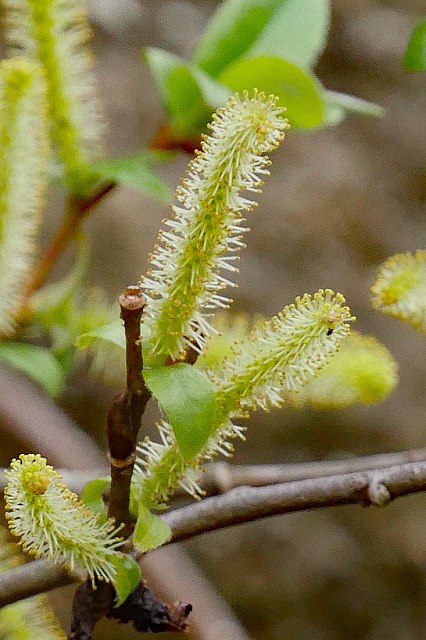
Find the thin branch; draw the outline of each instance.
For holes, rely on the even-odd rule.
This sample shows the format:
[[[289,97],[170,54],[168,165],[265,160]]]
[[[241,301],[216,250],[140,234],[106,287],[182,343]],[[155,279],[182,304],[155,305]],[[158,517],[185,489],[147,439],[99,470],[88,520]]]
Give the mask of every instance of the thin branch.
[[[349,458],[340,460],[319,461],[291,464],[234,465],[226,462],[217,462],[207,465],[205,472],[201,474],[199,482],[205,496],[210,496],[225,493],[238,486],[262,486],[335,475],[381,469],[411,462],[426,462],[426,447],[404,451]],[[85,471],[74,471],[67,469],[58,469],[65,483],[73,492],[80,494],[88,481],[108,474],[106,468],[99,467]],[[6,482],[3,473],[4,469],[0,469],[0,493],[4,490]],[[182,490],[181,494],[176,492],[179,498],[188,494]]]
[[[163,517],[173,531],[172,542],[184,540],[218,529],[251,521],[270,516],[311,509],[349,504],[355,504],[383,506],[397,497],[426,490],[426,462],[416,462],[356,473],[335,475],[261,487],[238,487],[223,495],[208,498],[197,503],[166,513]]]
[[[349,504],[373,505],[382,506],[398,497],[418,492],[426,491],[426,461],[421,461],[355,473],[334,475],[261,487],[241,487],[233,489],[224,495],[208,498],[199,502],[167,513],[162,516],[171,528],[173,533],[171,542],[185,540],[218,529],[275,515],[305,510]],[[65,576],[63,568],[49,565],[43,561],[37,561],[15,568],[0,576],[0,607],[24,597],[68,584],[76,579],[69,575]],[[28,586],[27,570],[38,577],[32,580],[33,590]],[[46,573],[46,566],[50,567],[48,577]]]
[[[44,284],[54,265],[63,251],[74,237],[81,223],[92,209],[109,193],[113,190],[116,185],[113,181],[108,183],[101,185],[99,189],[92,194],[84,197],[70,196],[67,201],[66,212],[61,224],[54,237],[39,261],[38,268],[24,289],[24,296],[26,300],[37,290]]]
[[[110,407],[107,418],[107,432],[109,448],[108,455],[111,467],[111,484],[108,503],[108,517],[114,518],[116,525],[123,524],[121,534],[125,540],[131,533],[132,525],[129,509],[131,480],[136,454],[137,438],[143,413],[150,396],[149,392],[145,385],[142,374],[143,365],[140,332],[141,319],[146,300],[138,286],[129,286],[119,298],[121,317],[124,323],[126,342],[126,358],[127,380],[126,390],[115,397]],[[79,586],[74,595],[71,627],[67,639],[72,640],[92,639],[92,632],[97,622],[111,611],[115,594],[113,586],[105,581],[97,581],[96,589],[88,582]]]
[[[262,486],[315,478],[380,469],[412,462],[426,462],[426,448],[419,448],[405,451],[349,458],[338,460],[318,461],[290,464],[235,465],[220,461],[207,465],[206,472],[200,476],[200,485],[207,496],[221,494],[239,486]]]
[[[142,314],[146,301],[139,287],[131,285],[119,298],[121,314],[124,324],[126,339],[126,355],[127,385],[126,390],[115,398],[108,413],[107,424],[107,431],[109,447],[109,457],[111,465],[111,486],[108,507],[108,516],[115,518],[116,524],[125,523],[122,535],[126,538],[131,532],[129,506],[131,480],[136,454],[137,438],[143,413],[150,396],[149,392],[145,385],[142,374],[143,363],[140,339],[140,326]]]
[[[25,598],[45,592],[49,590],[68,585],[79,580],[77,575],[73,576],[63,567],[44,560],[40,559],[16,567],[0,575],[0,608]]]

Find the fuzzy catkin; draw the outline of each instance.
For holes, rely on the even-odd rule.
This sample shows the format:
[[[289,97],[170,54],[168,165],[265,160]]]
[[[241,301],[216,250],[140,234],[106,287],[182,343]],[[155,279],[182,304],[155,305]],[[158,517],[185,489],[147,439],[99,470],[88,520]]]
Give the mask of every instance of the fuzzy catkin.
[[[219,455],[231,456],[233,451],[232,440],[243,437],[243,429],[231,419],[245,416],[260,407],[265,410],[282,405],[288,392],[297,392],[325,366],[350,332],[350,323],[355,319],[351,314],[343,296],[330,290],[320,290],[312,296],[307,293],[272,319],[258,324],[247,338],[235,344],[233,353],[214,369],[207,372],[215,389],[216,399],[216,412],[214,428],[205,446],[191,461],[184,460],[181,455],[171,426],[164,420],[158,425],[162,442],[153,442],[147,438],[138,447],[139,457],[136,465],[135,486],[143,502],[150,506],[157,506],[165,502],[176,487],[181,486],[196,498],[199,493],[198,472],[206,461],[210,461]]]
[[[47,167],[48,145],[46,132],[47,112],[44,77],[40,65],[21,58],[5,60],[0,63],[0,335],[7,336],[13,335],[17,315],[23,302],[23,288],[33,266],[37,235],[41,220],[41,213],[47,182]]]
[[[100,525],[97,516],[90,512],[67,487],[60,482],[60,475],[38,454],[22,454],[19,458],[12,461],[9,470],[5,472],[8,483],[4,492],[6,504],[6,516],[11,533],[20,538],[20,543],[25,551],[37,557],[46,557],[57,563],[64,563],[73,571],[87,571],[94,586],[96,578],[114,582],[116,575],[116,568],[113,561],[122,542],[112,520]]]
[[[141,285],[148,298],[144,321],[151,335],[144,357],[148,364],[163,364],[168,357],[179,358],[189,344],[200,352],[211,329],[208,319],[209,310],[228,307],[229,299],[220,293],[228,286],[236,286],[222,272],[232,273],[237,271],[235,254],[244,244],[242,240],[245,220],[241,213],[255,208],[254,202],[240,195],[241,190],[258,193],[262,184],[261,176],[268,175],[269,160],[266,154],[277,147],[289,125],[281,115],[282,109],[278,108],[274,97],[265,98],[264,94],[256,93],[251,98],[246,94],[230,98],[227,104],[213,116],[209,136],[204,137],[201,150],[189,164],[187,175],[175,193],[179,204],[172,207],[173,215],[165,223],[165,229],[160,232],[157,245],[150,259],[151,266],[146,277],[141,278]]]
[[[79,193],[87,187],[87,165],[103,156],[105,123],[96,91],[96,81],[92,71],[92,55],[88,47],[90,32],[84,0],[1,0],[4,12],[5,37],[10,55],[24,55],[28,58],[37,61],[43,66],[46,76],[51,139],[63,167],[65,182],[72,192]]]

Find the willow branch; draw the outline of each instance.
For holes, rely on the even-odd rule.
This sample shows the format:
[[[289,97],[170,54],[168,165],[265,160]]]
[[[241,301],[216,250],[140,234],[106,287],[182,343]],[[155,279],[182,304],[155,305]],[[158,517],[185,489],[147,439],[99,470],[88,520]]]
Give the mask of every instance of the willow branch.
[[[426,447],[404,451],[349,458],[340,460],[318,461],[290,464],[236,465],[221,461],[206,465],[206,470],[201,475],[199,483],[205,495],[210,496],[225,493],[238,486],[262,486],[328,476],[381,469],[411,462],[426,462]],[[66,469],[56,469],[61,475],[65,484],[75,493],[80,494],[88,481],[108,474],[105,468],[100,467],[81,471],[77,471]],[[0,492],[4,490],[6,482],[3,473],[4,469],[0,469]],[[177,493],[178,497],[187,496],[187,492]]]
[[[127,380],[126,389],[115,397],[110,407],[107,418],[108,456],[111,467],[111,484],[108,505],[108,517],[113,518],[117,525],[123,524],[122,534],[125,539],[130,535],[132,526],[129,510],[131,478],[136,457],[136,447],[141,418],[150,395],[144,383],[142,372],[143,365],[140,332],[141,317],[146,301],[139,286],[129,286],[119,298],[120,314],[124,324],[126,343],[126,360]],[[70,631],[67,638],[73,640],[80,638],[91,638],[93,629],[97,622],[111,610],[114,597],[114,587],[104,581],[97,581],[96,590],[88,581],[76,590],[73,601],[73,612]]]
[[[270,516],[305,510],[349,504],[355,504],[383,506],[397,497],[426,490],[426,462],[417,462],[350,474],[342,474],[260,487],[238,487],[223,495],[208,498],[200,502],[167,513],[163,517],[173,531],[172,542],[184,540],[215,530]]]
[[[122,534],[125,538],[131,533],[129,507],[131,478],[136,455],[137,438],[143,413],[150,396],[149,392],[145,385],[142,374],[143,363],[140,339],[140,326],[142,314],[146,301],[139,287],[131,286],[119,298],[121,317],[124,322],[126,341],[126,359],[127,381],[126,390],[115,398],[108,413],[107,424],[107,431],[109,447],[109,457],[111,465],[111,486],[108,507],[108,516],[114,518],[117,524],[126,524]]]
[[[290,464],[233,465],[222,461],[209,464],[199,480],[205,495],[210,496],[224,493],[238,486],[261,486],[291,482],[308,479],[380,469],[412,462],[426,462],[426,448],[420,448],[405,451],[372,455],[338,460],[318,461]]]
[[[260,487],[238,487],[223,495],[208,498],[197,503],[169,512],[162,516],[172,529],[172,542],[184,540],[218,529],[251,521],[270,516],[306,510],[349,504],[354,504],[383,506],[395,498],[414,493],[426,491],[426,460],[347,474],[340,474]],[[16,568],[0,576],[0,607],[22,598],[68,584],[76,579],[59,567],[47,565],[44,561],[36,561]],[[30,570],[32,578],[30,582],[27,574]],[[48,574],[45,567],[49,567]]]

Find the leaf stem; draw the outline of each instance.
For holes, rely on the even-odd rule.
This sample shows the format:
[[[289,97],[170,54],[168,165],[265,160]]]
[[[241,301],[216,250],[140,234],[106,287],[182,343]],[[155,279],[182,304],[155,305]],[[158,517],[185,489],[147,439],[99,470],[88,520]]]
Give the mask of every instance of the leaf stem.
[[[87,196],[69,196],[67,202],[65,215],[60,226],[40,260],[38,268],[32,277],[25,286],[23,295],[26,302],[34,292],[41,288],[47,279],[54,265],[69,243],[75,236],[82,222],[96,205],[109,193],[115,188],[116,183],[110,182],[102,185],[102,186],[93,193]]]

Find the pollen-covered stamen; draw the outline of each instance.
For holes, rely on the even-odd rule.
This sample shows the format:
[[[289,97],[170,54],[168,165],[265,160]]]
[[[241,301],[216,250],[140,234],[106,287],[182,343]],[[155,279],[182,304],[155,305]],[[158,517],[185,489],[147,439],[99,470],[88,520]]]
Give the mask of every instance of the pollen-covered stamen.
[[[426,250],[421,250],[414,254],[408,253],[395,255],[388,259],[382,266],[376,281],[371,290],[373,295],[372,303],[375,308],[380,309],[383,313],[391,315],[407,322],[422,332],[426,332]]]
[[[65,563],[72,570],[86,570],[95,585],[95,577],[114,582],[117,571],[113,561],[116,551],[124,542],[118,537],[119,528],[115,527],[112,520],[101,524],[96,516],[88,510],[68,488],[60,482],[60,475],[38,454],[22,454],[19,459],[12,461],[10,470],[5,472],[8,483],[5,489],[6,515],[11,532],[20,538],[20,543],[25,551],[37,557],[47,557],[58,563]]]
[[[204,310],[228,306],[229,300],[218,292],[235,284],[219,272],[224,271],[235,274],[238,270],[234,264],[237,256],[229,255],[243,247],[242,234],[247,230],[242,212],[253,210],[255,203],[239,194],[243,190],[259,193],[262,183],[260,176],[268,174],[269,159],[263,154],[276,149],[289,123],[283,118],[274,98],[255,93],[251,100],[246,93],[241,99],[237,96],[230,99],[225,107],[214,114],[210,135],[204,138],[201,151],[190,163],[186,177],[175,193],[180,205],[173,205],[173,215],[166,223],[167,229],[160,232],[158,239],[159,243],[151,259],[152,268],[141,282],[149,300],[145,322],[152,333],[146,358],[162,364],[167,357],[178,358],[189,342],[196,343],[200,350],[204,344],[204,338],[192,327],[202,327],[209,334],[210,328],[204,319]]]
[[[340,347],[342,340],[350,333],[350,324],[354,319],[345,303],[344,297],[329,290],[320,290],[312,296],[305,294],[269,321],[258,323],[247,337],[234,345],[234,352],[207,372],[216,391],[215,425],[205,447],[191,460],[183,460],[171,427],[165,421],[160,424],[162,443],[154,443],[147,438],[139,449],[139,459],[135,481],[139,486],[143,501],[151,505],[160,505],[177,486],[186,487],[195,498],[194,471],[218,455],[229,457],[233,454],[233,440],[238,437],[244,438],[244,429],[232,423],[231,418],[246,417],[250,411],[282,406],[289,392],[296,392],[315,376]]]

